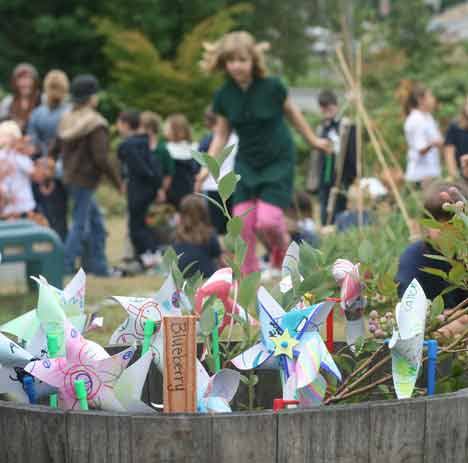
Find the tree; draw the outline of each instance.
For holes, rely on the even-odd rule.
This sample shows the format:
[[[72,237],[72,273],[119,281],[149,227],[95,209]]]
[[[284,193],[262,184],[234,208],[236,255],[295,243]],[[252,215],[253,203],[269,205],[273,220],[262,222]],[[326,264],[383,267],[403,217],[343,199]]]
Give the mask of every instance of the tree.
[[[174,60],[164,59],[157,48],[140,31],[125,29],[107,19],[96,20],[97,29],[106,39],[103,51],[110,64],[110,72],[112,83],[109,88],[110,92],[117,100],[118,104],[156,111],[164,115],[175,112],[183,112],[193,119],[198,119],[204,108],[212,98],[214,90],[219,83],[219,79],[202,74],[198,65],[202,51],[202,43],[207,40],[214,40],[234,28],[237,23],[237,18],[252,10],[249,5],[240,4],[224,9],[212,17],[205,19],[185,36],[178,48]]]

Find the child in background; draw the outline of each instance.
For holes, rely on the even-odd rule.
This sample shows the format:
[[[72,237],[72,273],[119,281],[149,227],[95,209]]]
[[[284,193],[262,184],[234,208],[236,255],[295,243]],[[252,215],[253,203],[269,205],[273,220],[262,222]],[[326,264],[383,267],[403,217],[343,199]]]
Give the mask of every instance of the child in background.
[[[0,212],[0,219],[6,219],[29,218],[35,220],[40,218],[34,213],[36,206],[33,195],[31,180],[41,184],[46,178],[47,174],[47,170],[41,162],[36,164],[31,160],[30,156],[19,151],[24,144],[20,128],[16,122],[10,121],[6,121],[0,124],[0,163],[2,166],[2,177],[0,180],[0,189],[2,200],[2,206]],[[44,225],[46,222],[43,218],[39,222]]]
[[[235,132],[231,132],[225,147],[232,147],[232,151],[224,161],[220,169],[219,177],[221,178],[230,172],[234,170],[235,157],[237,152],[238,138]],[[198,148],[199,152],[208,152],[213,138],[213,131],[216,121],[216,117],[210,105],[206,110],[204,116],[204,121],[205,125],[210,131],[200,142]],[[208,201],[208,207],[212,224],[220,235],[226,234],[227,219],[220,209],[212,201]],[[213,177],[210,174],[202,183],[196,182],[195,187],[195,191],[201,191],[213,200],[220,204],[222,203],[218,190],[218,185]],[[230,197],[227,202],[227,206],[230,212],[232,208],[232,201]]]
[[[436,228],[427,228],[426,233],[426,239],[417,241],[409,245],[400,257],[397,275],[395,279],[398,284],[398,293],[401,298],[406,289],[415,277],[422,287],[428,299],[432,300],[449,287],[450,283],[438,276],[425,272],[422,268],[427,267],[440,270],[448,274],[453,266],[449,262],[429,257],[430,254],[436,256],[440,254],[431,244],[431,240],[436,241],[442,231]],[[455,183],[436,181],[427,187],[424,193],[424,208],[439,222],[447,222],[451,220],[453,213],[443,210],[443,205],[446,201],[445,196],[449,197],[454,186],[463,196],[468,197],[468,191],[466,185],[459,183]],[[446,308],[453,308],[468,297],[468,291],[458,288],[442,295]]]
[[[310,197],[305,191],[299,191],[294,194],[292,206],[287,211],[288,230],[292,240],[299,243],[304,241],[314,247],[318,247],[319,243],[319,238],[317,232],[317,226],[312,218],[313,212],[313,205]]]
[[[181,271],[191,265],[190,269],[185,276],[190,278],[197,270],[206,278],[210,277],[219,267],[220,260],[222,253],[220,244],[216,233],[210,223],[208,210],[204,199],[196,195],[192,194],[183,198],[180,204],[179,219],[176,230],[176,241],[173,246],[176,253],[181,256],[179,260],[179,267]]]
[[[140,118],[141,129],[148,137],[150,150],[158,159],[161,165],[162,185],[158,192],[158,202],[162,203],[166,202],[167,197],[175,172],[175,162],[170,155],[165,142],[160,137],[162,125],[161,117],[156,113],[149,111],[145,111],[141,113]]]
[[[152,267],[156,261],[156,252],[158,244],[152,231],[146,224],[146,215],[151,204],[157,199],[157,195],[162,183],[161,168],[158,158],[150,152],[148,135],[138,132],[140,125],[140,115],[137,111],[129,110],[121,113],[116,124],[120,135],[125,140],[118,146],[118,156],[122,166],[122,171],[126,184],[129,218],[129,227],[130,239],[138,259],[144,268]]]
[[[182,199],[194,191],[195,177],[199,169],[199,165],[192,157],[191,151],[198,147],[192,141],[191,129],[187,118],[181,114],[174,114],[167,117],[165,125],[165,136],[168,141],[166,145],[170,155],[174,162],[175,168],[173,179],[167,198],[169,202],[178,208]]]

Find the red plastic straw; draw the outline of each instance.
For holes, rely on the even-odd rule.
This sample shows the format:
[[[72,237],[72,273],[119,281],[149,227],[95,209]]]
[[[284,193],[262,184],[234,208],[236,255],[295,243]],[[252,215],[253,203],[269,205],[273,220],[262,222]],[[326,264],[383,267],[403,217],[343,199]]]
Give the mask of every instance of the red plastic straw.
[[[326,323],[326,333],[327,337],[326,342],[327,347],[330,353],[333,353],[334,349],[334,307],[330,312],[327,318]],[[335,302],[339,302],[342,300],[339,298],[328,298],[325,300]]]
[[[274,399],[273,404],[273,411],[276,412],[283,409],[288,405],[298,405],[300,401],[296,400],[295,400]]]

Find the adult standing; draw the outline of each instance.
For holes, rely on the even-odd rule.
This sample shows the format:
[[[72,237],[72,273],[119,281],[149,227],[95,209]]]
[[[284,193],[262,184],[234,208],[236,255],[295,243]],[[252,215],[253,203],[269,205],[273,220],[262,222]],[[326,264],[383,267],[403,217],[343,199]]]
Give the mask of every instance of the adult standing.
[[[95,199],[94,195],[102,176],[106,175],[117,189],[121,191],[121,183],[117,174],[111,165],[108,158],[109,146],[109,132],[108,123],[105,118],[96,111],[98,101],[97,94],[99,87],[97,79],[91,75],[78,75],[71,83],[72,110],[64,115],[59,125],[58,131],[63,159],[63,179],[73,203],[72,224],[65,243],[65,272],[69,274],[75,273],[76,258],[81,258],[81,263],[87,272],[100,276],[110,276],[105,252],[106,232],[102,216]]]
[[[45,102],[33,110],[28,125],[27,133],[35,147],[37,154],[44,163],[49,161],[49,152],[56,139],[58,125],[65,112],[71,109],[67,99],[69,88],[69,81],[67,76],[62,70],[51,70],[44,79],[44,90]],[[62,160],[59,153],[55,168],[56,176],[45,184],[35,188],[36,199],[47,218],[51,227],[55,230],[65,243],[67,232],[67,199],[66,190],[62,182]]]
[[[420,84],[416,83],[407,90],[407,94],[404,98],[404,107],[406,118],[404,125],[405,135],[408,147],[406,174],[405,175],[407,181],[422,185],[429,182],[434,179],[440,177],[441,173],[440,156],[440,150],[443,144],[443,140],[437,123],[432,115],[436,105],[436,100],[430,89]]]
[[[328,149],[329,142],[316,137],[302,114],[289,98],[287,89],[279,79],[267,76],[264,53],[269,45],[264,43],[257,43],[249,33],[242,31],[227,34],[216,43],[206,45],[202,66],[207,72],[225,71],[226,81],[214,97],[213,110],[217,116],[213,140],[207,153],[216,157],[225,146],[233,129],[240,139],[234,169],[241,177],[233,198],[235,216],[245,216],[242,235],[248,246],[242,272],[248,273],[258,270],[259,265],[256,253],[256,239],[258,234],[265,240],[272,254],[271,262],[274,267],[279,267],[288,244],[288,235],[283,211],[291,204],[295,165],[295,151],[293,141],[285,119],[285,115],[310,144],[322,149]],[[203,169],[196,184],[201,184],[200,180],[209,174]]]
[[[16,122],[25,134],[30,115],[34,108],[40,104],[40,97],[39,78],[37,70],[30,64],[26,63],[21,63],[16,66],[12,73],[10,83],[12,94],[6,96],[0,103],[0,120],[10,119]]]
[[[468,180],[468,96],[467,96],[461,109],[459,117],[450,124],[446,133],[444,153],[449,175],[455,179],[461,176],[467,180]]]

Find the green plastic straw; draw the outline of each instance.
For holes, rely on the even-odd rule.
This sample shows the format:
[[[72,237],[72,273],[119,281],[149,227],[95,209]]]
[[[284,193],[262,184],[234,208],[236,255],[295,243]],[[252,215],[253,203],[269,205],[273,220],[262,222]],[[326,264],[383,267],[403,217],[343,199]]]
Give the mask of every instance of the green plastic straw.
[[[48,334],[47,337],[48,355],[51,359],[56,357],[59,351],[59,347],[58,336],[53,334]],[[50,407],[54,408],[58,408],[58,398],[56,393],[54,393],[50,395],[49,400]]]
[[[220,371],[221,367],[220,355],[219,348],[219,344],[218,321],[218,313],[215,309],[214,315],[215,319],[215,324],[212,333],[212,351],[215,367],[215,373]]]
[[[74,384],[75,392],[76,397],[79,402],[81,411],[82,410],[88,410],[87,392],[84,380],[75,380]]]
[[[143,355],[149,351],[151,344],[151,340],[156,327],[155,321],[151,320],[146,320],[144,326],[144,339],[142,349],[142,355]]]

